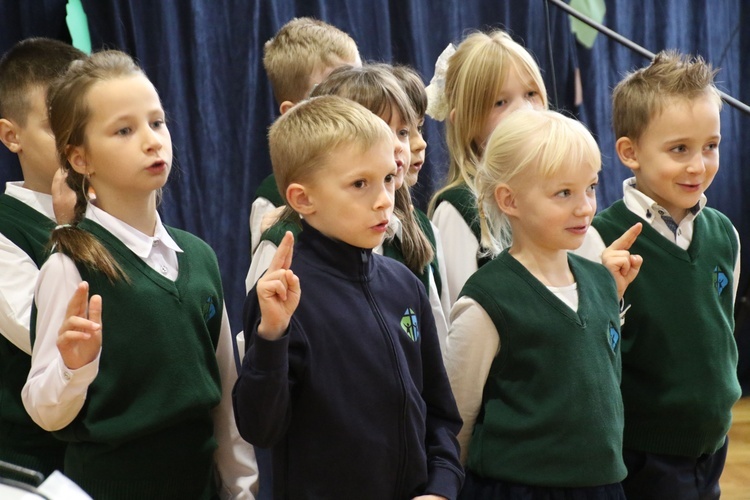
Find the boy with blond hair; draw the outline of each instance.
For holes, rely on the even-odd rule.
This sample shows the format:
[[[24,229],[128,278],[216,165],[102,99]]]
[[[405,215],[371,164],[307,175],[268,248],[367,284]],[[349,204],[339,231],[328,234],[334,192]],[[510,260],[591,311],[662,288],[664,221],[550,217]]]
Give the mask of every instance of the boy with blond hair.
[[[55,224],[52,190],[53,178],[61,169],[57,158],[54,138],[50,129],[46,100],[49,84],[64,71],[71,62],[85,57],[84,53],[66,43],[46,38],[30,38],[17,43],[0,59],[0,141],[13,153],[17,154],[24,178],[22,182],[9,182],[0,198],[0,459],[35,470],[47,475],[62,467],[64,445],[34,423],[27,414],[21,402],[20,394],[29,371],[31,358],[30,319],[34,288],[39,270],[47,255],[46,243]]]
[[[624,197],[596,216],[582,253],[598,260],[602,249],[636,222],[644,223],[642,232],[630,250],[644,257],[639,277],[628,287],[623,300],[631,306],[622,330],[622,392],[625,410],[624,457],[629,474],[623,484],[628,499],[719,499],[719,479],[725,462],[732,407],[741,394],[736,374],[737,350],[734,338],[733,308],[739,275],[739,236],[726,216],[706,206],[706,192],[719,168],[720,118],[721,98],[713,82],[716,71],[702,59],[669,51],[659,53],[650,65],[626,76],[613,91],[613,122],[617,154],[624,165],[633,171],[634,177],[623,182]]]
[[[444,368],[429,300],[419,279],[397,260],[373,254],[372,249],[381,244],[393,212],[395,165],[393,158],[393,134],[386,123],[361,105],[339,96],[314,97],[294,107],[275,122],[269,133],[270,153],[279,188],[289,206],[302,217],[303,228],[295,245],[290,231],[283,239],[270,266],[250,292],[245,303],[244,326],[249,345],[233,394],[235,415],[241,435],[256,446],[273,447],[274,498],[455,499],[463,479],[456,436],[461,424]]]
[[[263,63],[281,114],[286,112],[297,103],[308,97],[311,90],[336,68],[346,65],[360,66],[361,62],[356,43],[349,35],[335,27],[317,19],[306,17],[292,19],[281,28],[276,35],[265,43]],[[272,173],[263,180],[256,191],[250,214],[251,256],[253,255],[260,241],[264,217],[283,204]],[[248,290],[255,283],[247,283]]]

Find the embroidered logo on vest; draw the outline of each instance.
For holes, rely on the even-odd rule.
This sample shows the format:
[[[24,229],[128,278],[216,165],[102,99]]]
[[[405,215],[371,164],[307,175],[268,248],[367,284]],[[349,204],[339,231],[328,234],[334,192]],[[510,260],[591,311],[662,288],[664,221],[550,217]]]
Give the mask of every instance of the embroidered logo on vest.
[[[619,333],[615,327],[611,324],[610,323],[609,330],[609,342],[611,347],[613,351],[616,351],[616,348],[619,341],[620,336]]]
[[[407,335],[411,340],[415,342],[419,340],[420,336],[418,325],[418,321],[415,312],[409,307],[404,313],[401,319],[401,328]]]
[[[202,311],[204,319],[204,321],[208,321],[215,316],[216,312],[216,308],[214,304],[214,300],[212,296],[209,296],[204,303],[202,307]]]
[[[728,279],[725,273],[721,271],[717,265],[713,272],[713,285],[716,289],[718,295],[720,295],[728,283]]]

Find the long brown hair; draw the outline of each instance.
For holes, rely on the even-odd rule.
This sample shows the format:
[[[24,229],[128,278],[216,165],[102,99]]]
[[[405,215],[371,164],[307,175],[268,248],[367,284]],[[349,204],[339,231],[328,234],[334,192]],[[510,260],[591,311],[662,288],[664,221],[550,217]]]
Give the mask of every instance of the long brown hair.
[[[88,232],[81,229],[77,226],[84,218],[89,199],[90,182],[87,175],[77,172],[68,161],[68,155],[73,147],[86,145],[85,130],[91,115],[91,110],[88,106],[87,99],[88,94],[93,85],[99,82],[140,74],[142,71],[128,54],[119,51],[109,50],[96,53],[81,61],[75,61],[61,79],[55,82],[50,88],[47,101],[51,128],[55,138],[57,154],[61,166],[67,173],[67,183],[76,193],[76,201],[73,219],[70,224],[59,226],[52,232],[49,244],[78,263],[102,272],[112,281],[127,278],[123,270],[102,243]]]

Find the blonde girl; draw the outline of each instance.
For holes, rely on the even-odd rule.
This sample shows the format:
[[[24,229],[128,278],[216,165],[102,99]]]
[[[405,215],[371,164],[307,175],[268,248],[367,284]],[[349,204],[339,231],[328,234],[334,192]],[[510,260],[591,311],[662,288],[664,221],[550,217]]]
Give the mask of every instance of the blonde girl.
[[[625,498],[619,483],[627,474],[622,460],[623,409],[619,386],[621,368],[618,293],[636,276],[641,260],[626,251],[640,228],[634,228],[602,256],[606,267],[568,253],[580,246],[596,212],[596,189],[601,155],[591,134],[579,122],[550,111],[522,110],[506,118],[492,133],[475,179],[481,218],[482,243],[493,259],[470,277],[452,311],[453,320],[447,346],[446,367],[464,424],[459,437],[463,460],[467,461],[467,478],[461,498],[574,498],[597,499]]]
[[[31,369],[21,397],[34,422],[68,443],[64,472],[96,499],[157,498],[212,499],[215,495],[252,498],[257,476],[253,449],[238,436],[231,406],[231,389],[237,377],[218,267],[214,253],[205,242],[183,231],[163,225],[156,210],[158,194],[166,182],[172,165],[172,143],[159,97],[152,83],[126,53],[104,50],[72,65],[63,78],[51,88],[48,99],[51,125],[61,166],[68,172],[67,182],[78,193],[72,224],[57,227],[50,240],[56,252],[42,267],[35,291],[36,310]],[[96,200],[88,201],[89,186],[96,191]]]
[[[448,288],[450,305],[454,303],[466,279],[488,260],[481,255],[479,222],[473,188],[477,167],[483,155],[487,139],[498,123],[513,112],[521,108],[547,109],[547,94],[538,66],[527,50],[515,41],[504,31],[497,30],[487,33],[479,32],[468,35],[452,53],[452,45],[443,54],[438,62],[436,74],[428,90],[430,105],[426,113],[439,120],[445,120],[446,138],[450,159],[446,185],[433,195],[428,212],[439,231],[445,254],[447,274],[445,281]]]

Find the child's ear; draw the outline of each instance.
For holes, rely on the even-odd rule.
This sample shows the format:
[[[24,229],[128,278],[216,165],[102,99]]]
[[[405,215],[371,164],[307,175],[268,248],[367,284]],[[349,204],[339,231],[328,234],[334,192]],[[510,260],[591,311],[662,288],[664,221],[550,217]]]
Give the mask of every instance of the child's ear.
[[[449,119],[451,124],[455,123],[454,122],[455,112],[455,108],[452,108],[449,114]]]
[[[0,141],[13,153],[18,154],[21,150],[21,146],[17,136],[17,127],[14,123],[7,119],[0,119]]]
[[[89,170],[84,151],[82,146],[77,146],[75,147],[69,148],[67,156],[68,161],[73,169],[78,173],[83,175],[92,174]]]
[[[286,196],[287,204],[296,212],[301,215],[309,215],[315,212],[313,201],[310,198],[306,189],[302,184],[296,183],[292,183],[287,187]]]
[[[500,210],[507,215],[515,215],[517,210],[515,194],[511,188],[506,183],[501,183],[496,186],[494,193],[494,198],[497,205]]]
[[[282,102],[279,107],[279,110],[282,116],[284,114],[288,111],[296,104],[292,102],[287,100]]]
[[[628,168],[632,170],[637,170],[640,166],[637,158],[636,143],[628,137],[621,137],[616,141],[615,148],[621,162]]]

